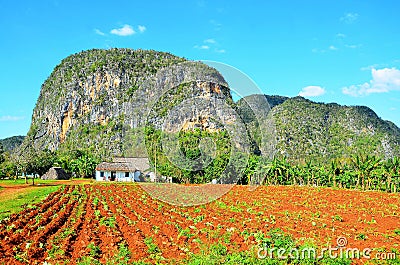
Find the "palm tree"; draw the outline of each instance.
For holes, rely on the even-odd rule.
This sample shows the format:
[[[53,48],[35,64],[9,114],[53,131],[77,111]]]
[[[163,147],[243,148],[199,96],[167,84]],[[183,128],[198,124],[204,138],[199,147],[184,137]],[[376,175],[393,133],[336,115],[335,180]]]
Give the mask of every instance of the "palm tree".
[[[291,166],[289,169],[290,172],[289,172],[292,177],[292,184],[294,185],[301,184],[301,181],[298,181],[298,179],[301,174],[300,167],[299,169],[298,165],[293,165],[295,166]]]
[[[272,181],[274,185],[280,184],[282,184],[278,182],[280,175],[281,177],[284,173],[284,169],[281,162],[278,158],[274,158],[274,159],[266,164],[267,165],[262,166],[263,169],[266,174],[266,176],[274,176],[273,180],[271,180],[269,178],[268,184],[272,184]]]
[[[360,185],[360,179],[361,181],[361,185],[364,190],[367,186],[369,188],[371,181],[370,177],[373,170],[377,169],[380,165],[381,164],[381,160],[375,156],[370,156],[368,155],[364,156],[360,155],[356,155],[351,158],[353,168],[356,172],[358,176],[357,183],[357,187],[361,186]],[[368,185],[365,180],[366,178],[368,182]]]
[[[305,163],[304,167],[303,165],[304,173],[306,174],[307,178],[307,185],[310,185],[310,177],[312,183],[314,182],[315,174],[315,168],[312,161],[311,160],[307,160]]]
[[[291,169],[291,165],[290,164],[287,160],[285,156],[282,160],[278,161],[280,170],[282,173],[278,176],[280,176],[280,184],[283,185],[292,184],[292,182],[290,182]]]
[[[266,163],[266,164],[261,166],[260,169],[260,173],[265,174],[265,178],[262,180],[262,184],[264,184],[271,185],[272,183],[271,175],[272,177],[275,173],[275,162],[274,164],[275,159],[271,161]]]
[[[388,192],[392,192],[392,191],[396,192],[396,186],[398,183],[400,175],[400,158],[398,157],[394,157],[394,158],[387,160],[383,165],[384,174],[387,178],[386,185],[386,189]]]
[[[330,177],[331,174],[330,173],[329,168],[323,165],[321,165],[316,168],[315,167],[316,181],[316,185],[319,186],[333,186]]]
[[[269,172],[267,171],[267,167],[268,163],[265,157],[260,157],[257,165],[249,183],[250,184],[265,184],[268,177]]]

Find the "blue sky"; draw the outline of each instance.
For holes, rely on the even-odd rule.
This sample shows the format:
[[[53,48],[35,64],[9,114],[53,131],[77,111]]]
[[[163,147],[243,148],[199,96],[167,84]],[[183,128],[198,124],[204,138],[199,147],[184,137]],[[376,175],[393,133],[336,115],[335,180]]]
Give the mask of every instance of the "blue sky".
[[[165,51],[193,60],[208,60],[221,62],[234,66],[245,73],[267,94],[276,94],[288,96],[302,95],[317,102],[335,102],[348,105],[368,105],[381,117],[400,125],[400,34],[399,1],[351,1],[347,0],[317,1],[210,1],[203,0],[173,1],[94,1],[14,1],[0,0],[0,24],[1,28],[0,55],[0,89],[1,93],[0,116],[0,138],[26,134],[29,128],[32,112],[40,91],[40,87],[56,65],[66,56],[86,49],[120,47],[150,49]]]

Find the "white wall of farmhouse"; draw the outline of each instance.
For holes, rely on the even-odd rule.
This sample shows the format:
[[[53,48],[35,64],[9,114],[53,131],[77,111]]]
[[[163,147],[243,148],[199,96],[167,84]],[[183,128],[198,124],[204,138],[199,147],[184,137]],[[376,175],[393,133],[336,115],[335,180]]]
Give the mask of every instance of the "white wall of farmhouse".
[[[139,176],[141,175],[140,171],[131,172],[115,171],[114,176],[113,176],[111,171],[96,171],[96,180],[99,181],[117,181],[128,182],[132,182],[134,181],[139,182],[140,180]]]

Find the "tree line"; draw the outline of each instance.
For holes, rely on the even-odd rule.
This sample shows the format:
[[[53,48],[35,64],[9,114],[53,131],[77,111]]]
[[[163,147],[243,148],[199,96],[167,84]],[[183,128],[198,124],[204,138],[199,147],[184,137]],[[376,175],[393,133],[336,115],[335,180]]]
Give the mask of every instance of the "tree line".
[[[268,185],[298,185],[319,186],[369,190],[378,190],[390,192],[395,192],[399,191],[400,185],[400,158],[396,157],[385,160],[373,155],[358,154],[347,158],[339,158],[328,161],[324,164],[320,163],[316,163],[310,160],[302,163],[291,162],[285,157],[266,160],[260,157],[253,156],[250,160],[249,165],[253,163],[253,167],[248,170],[246,175],[242,181],[244,183],[256,183]]]
[[[97,156],[93,155],[90,151],[81,149],[81,150],[58,151],[58,152],[51,151],[47,149],[38,149],[28,145],[24,150],[14,153],[5,152],[3,147],[0,143],[0,178],[15,178],[18,176],[25,176],[25,180],[27,183],[27,176],[30,175],[34,184],[36,176],[42,176],[52,167],[60,167],[73,176],[87,178],[93,177],[96,167],[100,160]]]
[[[360,154],[349,157],[332,159],[323,163],[310,160],[300,161],[290,160],[286,157],[277,157],[270,159],[253,154],[249,156],[239,155],[234,157],[230,156],[231,149],[229,135],[222,132],[216,133],[202,132],[198,131],[181,133],[179,137],[179,152],[187,158],[186,167],[172,163],[170,157],[166,157],[162,148],[160,132],[151,128],[146,128],[146,146],[153,169],[158,175],[173,176],[174,182],[183,183],[208,183],[224,174],[239,184],[292,185],[323,186],[327,187],[352,188],[367,190],[378,190],[390,192],[397,192],[400,188],[400,158],[396,157],[386,160],[376,156],[367,154]],[[62,167],[66,172],[76,177],[90,178],[94,176],[96,165],[101,161],[100,157],[89,150],[59,150],[55,152],[45,149],[40,151],[29,145],[20,155],[5,152],[0,143],[0,178],[12,178],[23,175],[43,176],[50,167],[55,166]],[[207,150],[208,144],[199,149],[203,137],[215,143],[216,150]],[[230,172],[240,172],[241,176],[228,176]],[[214,152],[214,158],[206,154]],[[238,167],[231,170],[229,167]]]
[[[229,134],[222,131],[213,133],[197,130],[190,132],[180,132],[178,137],[179,141],[178,151],[186,157],[185,166],[174,162],[174,158],[166,156],[163,147],[161,131],[149,127],[145,129],[146,145],[151,163],[158,174],[173,177],[174,182],[183,183],[207,183],[219,178],[223,175],[226,179],[220,182],[227,183],[233,181],[239,184],[250,184],[254,183],[268,185],[300,185],[363,189],[368,190],[379,190],[391,192],[400,191],[400,158],[396,157],[386,160],[374,155],[362,154],[328,160],[316,162],[310,159],[301,161],[277,156],[273,160],[254,154],[232,156],[231,152],[232,148]],[[213,158],[209,154],[208,145],[201,147],[202,139],[209,139],[214,143],[215,148]],[[240,176],[230,176],[229,172],[240,173]]]

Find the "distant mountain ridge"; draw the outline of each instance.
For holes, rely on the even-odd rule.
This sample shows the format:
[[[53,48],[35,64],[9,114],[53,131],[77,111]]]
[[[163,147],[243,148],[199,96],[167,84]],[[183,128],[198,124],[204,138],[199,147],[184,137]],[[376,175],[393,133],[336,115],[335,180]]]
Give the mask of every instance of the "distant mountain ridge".
[[[238,101],[239,111],[245,112],[246,108],[245,101],[253,101],[258,97],[265,97],[271,106],[271,110],[267,117],[276,128],[276,154],[297,160],[311,159],[312,160],[331,159],[339,157],[348,157],[360,153],[380,156],[385,159],[400,155],[400,129],[392,122],[383,120],[377,116],[375,112],[366,106],[344,106],[334,103],[317,103],[299,96],[291,98],[279,96],[259,95],[252,95]],[[257,134],[254,124],[254,116],[246,119],[247,127],[252,128],[253,135]]]
[[[12,151],[16,148],[18,148],[23,142],[25,138],[25,136],[14,136],[3,139],[0,139],[0,144],[2,144],[4,149],[4,151],[8,151],[8,152]]]
[[[31,127],[24,144],[32,144],[40,148],[63,149],[87,148],[104,156],[109,155],[146,156],[145,147],[140,134],[147,123],[146,117],[158,128],[164,127],[169,128],[182,121],[175,117],[169,117],[167,124],[162,124],[162,118],[167,117],[168,111],[182,103],[190,95],[196,95],[209,101],[223,100],[240,114],[254,144],[254,152],[258,154],[267,153],[260,144],[263,128],[256,119],[248,103],[267,100],[269,104],[258,108],[268,108],[267,114],[260,120],[275,126],[275,142],[276,155],[285,156],[293,160],[303,160],[307,159],[320,160],[338,157],[346,157],[356,153],[374,154],[386,158],[400,155],[400,129],[392,123],[381,119],[369,108],[360,106],[348,107],[333,103],[329,104],[318,103],[299,97],[290,98],[279,96],[255,95],[248,96],[234,103],[227,83],[218,71],[200,62],[192,62],[168,53],[154,51],[123,49],[100,50],[96,49],[77,53],[66,58],[57,66],[42,86],[39,98],[33,112]],[[211,129],[220,126],[212,123],[217,114],[214,108],[206,107],[206,111],[194,110],[185,128]],[[224,120],[235,121],[228,113],[222,113]],[[190,114],[189,108],[185,113]],[[148,116],[150,109],[152,113]]]

